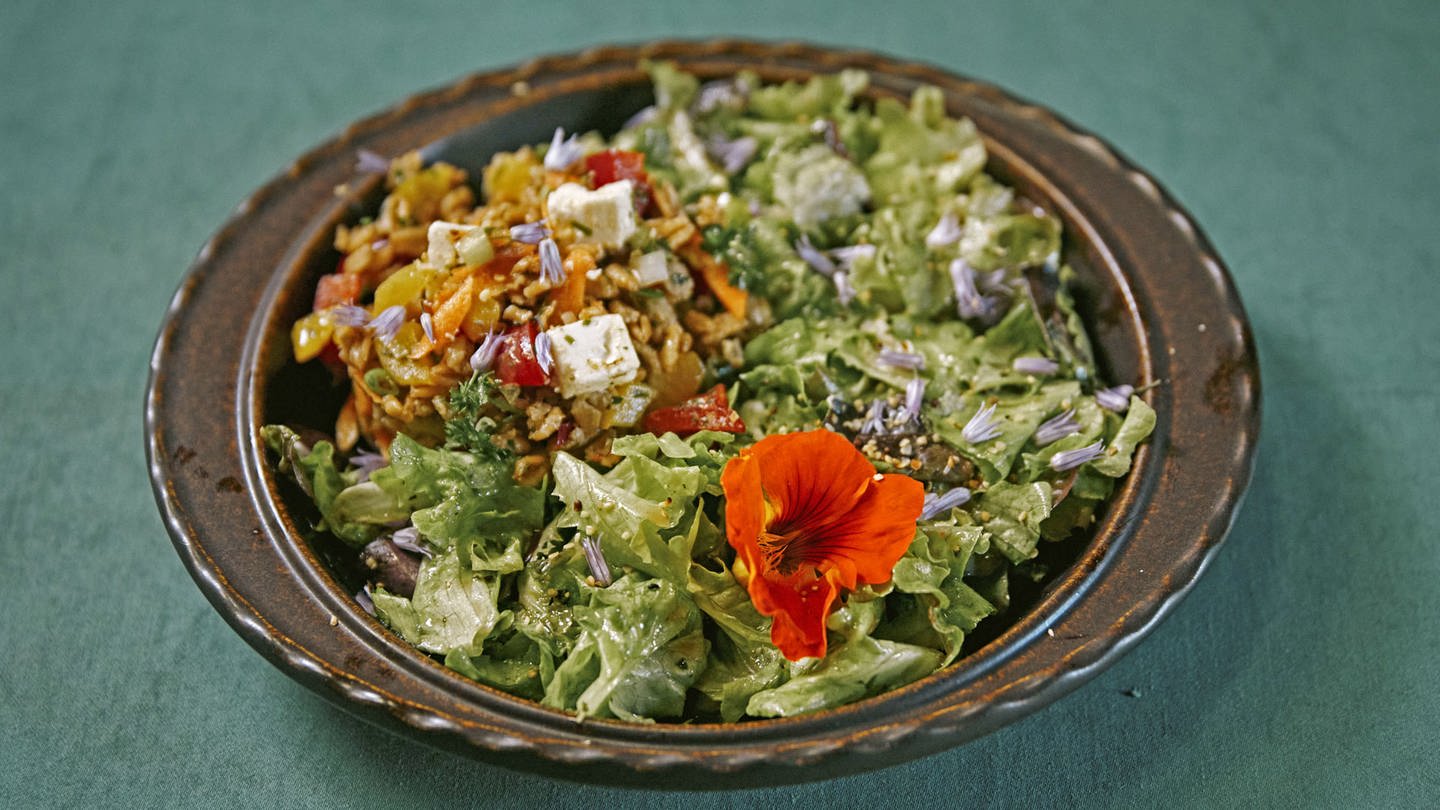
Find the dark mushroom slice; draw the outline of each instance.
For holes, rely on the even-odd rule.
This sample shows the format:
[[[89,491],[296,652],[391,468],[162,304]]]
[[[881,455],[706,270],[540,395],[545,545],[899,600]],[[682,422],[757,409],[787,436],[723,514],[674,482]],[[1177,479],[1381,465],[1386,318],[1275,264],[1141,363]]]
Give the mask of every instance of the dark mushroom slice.
[[[419,558],[399,548],[389,537],[375,540],[366,545],[361,553],[361,563],[370,574],[370,579],[391,593],[408,598],[413,597],[419,566]]]

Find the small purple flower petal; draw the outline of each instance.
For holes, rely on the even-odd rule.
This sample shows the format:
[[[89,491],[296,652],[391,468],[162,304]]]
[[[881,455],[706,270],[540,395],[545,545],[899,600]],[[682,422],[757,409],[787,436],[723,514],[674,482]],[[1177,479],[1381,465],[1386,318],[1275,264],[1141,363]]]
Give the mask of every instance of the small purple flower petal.
[[[991,440],[999,436],[1002,432],[994,415],[996,404],[992,403],[981,408],[975,413],[962,430],[962,439],[971,444],[980,444]]]
[[[836,265],[825,253],[814,247],[807,235],[802,235],[800,239],[795,242],[793,246],[799,256],[813,269],[828,277],[833,276],[837,270]]]
[[[566,279],[566,274],[557,244],[553,238],[547,237],[539,243],[539,253],[541,265],[541,278],[554,287],[564,283]]]
[[[610,569],[604,556],[598,539],[590,535],[585,535],[579,540],[592,576],[603,588],[609,586],[613,581]]]
[[[384,174],[389,172],[390,161],[374,151],[366,149],[361,149],[356,152],[356,171],[365,174]]]
[[[469,359],[469,364],[473,372],[484,372],[491,369],[504,343],[504,337],[502,333],[491,330],[484,338]]]
[[[851,156],[847,149],[839,132],[836,122],[831,118],[817,120],[811,129],[818,128],[827,147],[838,156],[846,160],[850,160]]]
[[[706,143],[707,150],[712,157],[721,164],[727,175],[735,175],[746,166],[758,151],[758,141],[753,137],[745,136],[732,140],[717,135],[710,138]]]
[[[355,600],[360,607],[366,612],[372,616],[376,615],[375,607],[370,592],[370,587],[367,583],[363,588],[354,595]]]
[[[957,257],[949,264],[949,272],[956,295],[958,315],[963,318],[973,318],[987,315],[993,301],[980,295],[976,287],[976,276],[974,268],[962,259]]]
[[[1037,445],[1044,446],[1077,432],[1081,426],[1076,418],[1074,409],[1069,409],[1043,423],[1038,427],[1034,436]]]
[[[929,493],[925,494],[920,520],[932,520],[941,515],[947,513],[951,510],[968,502],[973,494],[967,487],[960,486],[951,489],[942,494]]]
[[[742,103],[744,99],[744,94],[733,80],[716,80],[701,85],[693,108],[697,113],[704,114],[710,113],[722,106]]]
[[[833,249],[828,252],[829,257],[836,263],[839,270],[849,272],[853,267],[854,262],[862,258],[866,259],[875,257],[877,250],[874,244],[856,244]]]
[[[433,343],[435,339],[435,334],[433,326],[433,319],[430,313],[426,312],[421,314],[420,319],[420,324],[428,340]]]
[[[851,301],[853,301],[856,295],[856,291],[849,281],[848,274],[843,272],[836,272],[832,277],[832,281],[836,289],[839,302],[843,306],[848,306]]]
[[[1002,268],[978,277],[978,286],[983,291],[1002,295],[1011,293],[1013,289],[1006,283],[1007,271]]]
[[[583,147],[579,142],[578,134],[566,138],[563,127],[557,127],[543,161],[544,168],[551,171],[560,171],[568,167],[583,156]]]
[[[350,467],[358,472],[357,482],[364,482],[368,480],[371,473],[386,466],[388,462],[384,456],[378,453],[362,452],[352,456],[349,461]]]
[[[638,127],[653,121],[658,115],[658,107],[651,105],[641,109],[633,115],[622,124],[622,129],[630,129]]]
[[[923,378],[915,377],[908,382],[906,388],[906,396],[904,406],[897,416],[903,425],[919,418],[926,386],[926,382]]]
[[[352,305],[342,305],[334,307],[329,310],[329,316],[332,323],[337,326],[361,327],[367,324],[370,319],[368,311],[363,307]]]
[[[534,344],[536,360],[541,369],[548,375],[553,367],[553,357],[551,337],[547,332],[542,332],[536,335]]]
[[[390,539],[397,548],[429,558],[433,556],[433,552],[426,546],[420,542],[419,529],[413,526],[409,526],[393,533]]]
[[[961,238],[962,232],[957,217],[952,213],[946,213],[937,223],[927,235],[925,239],[926,247],[932,251],[955,243]]]
[[[545,218],[537,221],[513,226],[509,229],[509,236],[514,241],[529,244],[538,244],[544,239],[551,236],[551,232],[546,223]]]
[[[396,304],[388,307],[370,320],[368,327],[374,330],[376,336],[386,340],[393,337],[405,320],[406,310],[404,306]]]
[[[1103,441],[1097,441],[1089,445],[1077,449],[1058,452],[1050,459],[1050,467],[1057,472],[1068,471],[1081,465],[1095,460],[1103,454]]]
[[[876,399],[872,404],[865,420],[860,427],[859,434],[871,434],[883,432],[884,427],[886,411],[886,406],[883,400]]]
[[[1056,373],[1059,368],[1059,364],[1048,358],[1040,357],[1020,357],[1013,360],[1012,367],[1018,373],[1037,375],[1050,375]]]
[[[1094,395],[1097,403],[1108,410],[1119,413],[1124,413],[1129,408],[1129,399],[1135,390],[1133,386],[1126,384],[1096,391]]]
[[[892,349],[884,349],[879,352],[878,363],[895,368],[901,368],[913,370],[923,370],[925,366],[925,356],[915,353]]]

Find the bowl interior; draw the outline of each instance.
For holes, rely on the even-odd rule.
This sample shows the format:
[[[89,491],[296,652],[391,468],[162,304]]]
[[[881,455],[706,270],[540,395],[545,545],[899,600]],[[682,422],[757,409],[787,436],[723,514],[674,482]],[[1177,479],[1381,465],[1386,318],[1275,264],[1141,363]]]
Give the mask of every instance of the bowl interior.
[[[380,177],[357,175],[326,210],[308,224],[275,275],[273,303],[254,323],[255,361],[250,398],[257,404],[251,436],[264,424],[279,422],[329,433],[347,391],[320,363],[295,364],[290,349],[289,325],[309,311],[319,276],[334,271],[340,256],[331,243],[335,226],[374,213],[385,193]],[[1114,381],[1148,380],[1142,323],[1121,268],[1074,203],[1006,145],[987,137],[990,154],[988,171],[1028,199],[1060,217],[1066,228],[1063,260],[1078,271],[1077,305],[1089,328],[1103,380]],[[654,100],[647,79],[637,68],[626,80],[554,94],[522,105],[426,144],[415,144],[429,161],[444,160],[468,170],[474,183],[493,153],[547,140],[558,125],[569,131],[615,132],[629,116]],[[994,664],[1033,635],[1034,629],[1057,618],[1087,587],[1088,575],[1100,567],[1114,520],[1102,512],[1092,533],[1059,543],[1042,544],[1042,559],[1053,574],[1041,583],[1015,581],[1011,611],[984,623],[967,639],[965,653],[954,665],[900,691],[923,691]],[[353,614],[359,611],[349,596],[358,589],[364,577],[353,551],[332,538],[305,530],[317,516],[312,505],[296,485],[266,469],[261,472],[297,552],[329,595],[327,601]],[[492,693],[496,701],[538,706],[470,682],[435,665],[431,678],[450,678],[462,694]],[[867,94],[873,99],[885,95],[904,96],[906,86],[874,82]],[[620,736],[664,734],[665,723],[649,729],[615,728]],[[951,114],[967,114],[965,100],[951,98]],[[387,655],[407,646],[392,635]],[[745,725],[777,723],[781,721],[754,721]],[[1024,634],[1016,629],[1023,623],[1030,625]],[[861,704],[886,700],[884,695]],[[410,649],[409,657],[425,658]]]

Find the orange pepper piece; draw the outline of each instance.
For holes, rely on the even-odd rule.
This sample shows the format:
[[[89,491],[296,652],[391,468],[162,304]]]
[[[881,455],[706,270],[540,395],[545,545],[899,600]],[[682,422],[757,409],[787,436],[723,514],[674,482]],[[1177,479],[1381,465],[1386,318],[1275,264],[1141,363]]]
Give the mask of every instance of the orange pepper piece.
[[[561,286],[551,291],[550,296],[555,303],[554,315],[557,316],[565,312],[578,313],[584,305],[584,296],[587,279],[585,275],[596,267],[595,255],[583,248],[577,247],[571,250],[562,263],[566,273],[566,280]]]
[[[697,270],[710,290],[720,302],[732,315],[743,320],[746,316],[748,300],[748,292],[729,283],[729,269],[725,264],[715,258],[702,248],[700,236],[698,234],[682,247],[680,255],[692,269]]]

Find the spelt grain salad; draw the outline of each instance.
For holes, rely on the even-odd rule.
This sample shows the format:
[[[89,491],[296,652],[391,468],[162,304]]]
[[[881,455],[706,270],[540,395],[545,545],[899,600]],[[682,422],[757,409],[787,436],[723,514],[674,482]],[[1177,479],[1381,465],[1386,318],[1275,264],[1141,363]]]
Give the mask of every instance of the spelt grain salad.
[[[477,682],[583,717],[638,721],[723,721],[799,715],[877,695],[935,672],[965,655],[977,628],[1005,616],[1015,584],[1045,579],[1041,547],[1085,532],[1154,426],[1154,413],[1125,381],[1103,381],[1070,290],[1073,272],[1061,263],[1061,222],[986,173],[986,147],[970,121],[948,117],[939,90],[861,104],[867,76],[854,70],[768,87],[746,74],[706,84],[665,64],[650,65],[657,100],[613,134],[556,132],[550,141],[494,155],[479,177],[417,155],[362,156],[362,169],[384,173],[387,195],[373,216],[336,230],[339,267],[319,280],[313,308],[291,331],[296,360],[326,364],[349,393],[328,437],[273,424],[262,433],[278,464],[316,504],[315,528],[353,547],[370,579],[356,599],[398,636]]]

